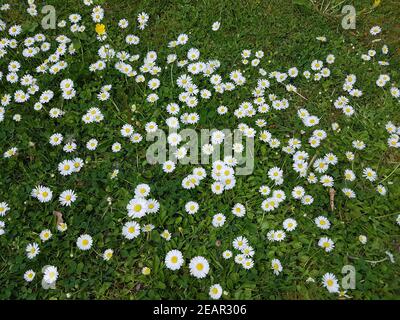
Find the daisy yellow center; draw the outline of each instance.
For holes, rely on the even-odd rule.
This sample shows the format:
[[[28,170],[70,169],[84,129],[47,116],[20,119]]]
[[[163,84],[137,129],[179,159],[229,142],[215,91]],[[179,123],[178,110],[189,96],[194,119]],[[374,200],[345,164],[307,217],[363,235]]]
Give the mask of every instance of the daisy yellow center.
[[[175,264],[179,261],[178,260],[177,256],[173,256],[171,259],[171,262]]]
[[[330,287],[333,286],[333,281],[334,280],[330,279],[327,281],[327,285]]]
[[[131,226],[130,228],[129,226],[128,232],[130,233],[134,233],[135,231],[135,227]]]
[[[138,212],[139,211],[143,208],[142,207],[140,204],[136,204],[135,206],[134,204],[134,211]]]
[[[202,271],[204,267],[202,263],[198,263],[196,266],[196,268],[198,271]]]

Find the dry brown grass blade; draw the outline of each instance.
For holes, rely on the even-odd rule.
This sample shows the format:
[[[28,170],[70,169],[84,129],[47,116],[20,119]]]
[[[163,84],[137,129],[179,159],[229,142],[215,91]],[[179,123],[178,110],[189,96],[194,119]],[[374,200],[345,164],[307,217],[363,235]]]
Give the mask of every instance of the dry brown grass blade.
[[[56,217],[57,221],[57,225],[61,225],[60,224],[64,223],[62,215],[62,213],[58,211],[53,211],[53,215]]]
[[[335,189],[331,188],[329,189],[330,203],[330,207],[333,212],[335,208],[334,203],[334,198],[336,193]]]

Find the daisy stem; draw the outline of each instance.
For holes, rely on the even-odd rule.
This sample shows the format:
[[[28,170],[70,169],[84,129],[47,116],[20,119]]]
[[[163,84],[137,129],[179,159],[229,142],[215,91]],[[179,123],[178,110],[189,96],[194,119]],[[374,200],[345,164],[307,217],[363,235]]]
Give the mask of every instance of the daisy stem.
[[[118,107],[114,101],[115,100],[111,99],[112,104],[113,104],[119,113],[120,113],[120,111]]]
[[[170,69],[171,83],[172,87],[174,87],[173,74],[173,64],[172,64]]]
[[[388,258],[386,257],[380,260],[372,261],[374,260],[364,260],[367,262],[373,264],[375,264],[386,261]],[[346,256],[350,259],[356,260],[363,259],[363,258],[351,256]]]
[[[399,162],[395,169],[388,175],[382,180],[378,183],[381,183],[388,179],[400,166],[400,162]]]
[[[400,214],[400,212],[396,212],[394,213],[393,213],[377,217],[375,217],[375,219],[379,219],[384,218],[386,217],[395,215]]]
[[[316,152],[308,165],[307,170],[307,174],[309,170],[309,169],[312,165],[316,159],[318,154],[318,152]]]

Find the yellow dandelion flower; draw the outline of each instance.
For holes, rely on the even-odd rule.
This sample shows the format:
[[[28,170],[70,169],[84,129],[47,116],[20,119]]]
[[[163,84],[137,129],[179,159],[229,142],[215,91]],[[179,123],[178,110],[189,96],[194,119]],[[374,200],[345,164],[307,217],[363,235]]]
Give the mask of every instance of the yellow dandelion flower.
[[[103,24],[96,24],[95,30],[98,35],[102,35],[106,32],[105,28],[106,29],[105,25]]]

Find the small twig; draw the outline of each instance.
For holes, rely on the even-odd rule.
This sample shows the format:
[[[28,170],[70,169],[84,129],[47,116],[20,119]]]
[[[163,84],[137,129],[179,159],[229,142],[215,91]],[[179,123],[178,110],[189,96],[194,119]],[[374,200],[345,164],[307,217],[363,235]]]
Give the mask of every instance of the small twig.
[[[294,92],[305,100],[308,101],[308,99],[298,92],[296,91],[298,90],[294,90],[291,92]]]
[[[294,92],[295,93],[305,100],[307,101],[309,100],[297,91],[297,87],[296,90],[293,90],[289,92]],[[286,87],[287,86],[283,83],[279,83],[281,84]]]

